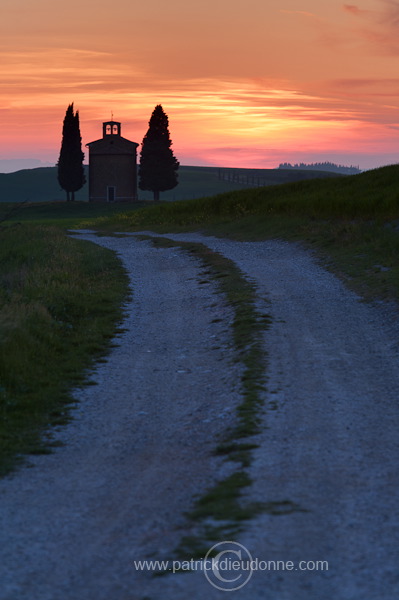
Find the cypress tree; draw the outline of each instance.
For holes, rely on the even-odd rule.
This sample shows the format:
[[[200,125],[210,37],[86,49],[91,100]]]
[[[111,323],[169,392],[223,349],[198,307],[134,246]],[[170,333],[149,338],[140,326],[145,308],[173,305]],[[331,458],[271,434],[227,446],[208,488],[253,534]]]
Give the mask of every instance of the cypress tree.
[[[140,156],[139,181],[139,185],[140,189],[153,191],[154,195],[154,200],[159,200],[159,196],[160,192],[172,189],[177,186],[178,182],[177,172],[179,167],[179,163],[175,157],[171,148],[172,143],[168,128],[169,123],[168,118],[161,105],[156,105],[149,122],[149,128],[143,140]]]
[[[86,181],[83,164],[84,155],[81,144],[82,140],[80,132],[79,117],[78,111],[74,112],[73,103],[68,106],[63,124],[62,141],[59,159],[57,164],[58,170],[58,180],[61,188],[65,190],[67,194],[67,201],[75,200],[75,192],[82,188]]]

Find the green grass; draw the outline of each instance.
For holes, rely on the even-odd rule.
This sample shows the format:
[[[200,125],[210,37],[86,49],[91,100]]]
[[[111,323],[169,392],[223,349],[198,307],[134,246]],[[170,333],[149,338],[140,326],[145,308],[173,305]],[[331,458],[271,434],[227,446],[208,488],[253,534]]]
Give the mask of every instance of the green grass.
[[[126,211],[126,204],[120,203],[92,203],[77,201],[73,202],[48,202],[26,203],[22,205],[14,203],[0,203],[0,221],[6,217],[5,225],[10,224],[21,223],[56,225],[65,229],[72,228],[76,228],[82,220],[93,219],[100,217],[104,217],[108,218]],[[130,210],[137,210],[148,204],[144,202],[133,204]]]
[[[51,437],[42,434],[50,425],[63,424],[68,420],[68,407],[71,387],[87,383],[88,370],[108,349],[122,315],[120,307],[128,292],[127,276],[119,261],[112,252],[89,243],[67,238],[60,229],[52,227],[21,225],[0,229],[0,474],[7,473],[28,454],[48,452],[51,448]]]

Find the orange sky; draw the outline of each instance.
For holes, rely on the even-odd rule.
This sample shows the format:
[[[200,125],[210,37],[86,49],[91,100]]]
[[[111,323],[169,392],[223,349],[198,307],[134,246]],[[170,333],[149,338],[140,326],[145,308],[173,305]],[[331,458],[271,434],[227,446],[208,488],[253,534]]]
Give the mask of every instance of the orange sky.
[[[202,0],[195,5],[188,0],[93,0],[60,2],[46,0],[1,0],[0,42],[1,52],[1,111],[0,160],[31,158],[54,164],[58,160],[63,116],[70,101],[79,110],[84,144],[102,136],[101,123],[112,115],[122,123],[122,135],[140,143],[147,129],[149,117],[156,104],[161,103],[169,117],[174,151],[181,163],[232,166],[275,167],[281,162],[308,162],[329,160],[368,168],[399,161],[399,0],[362,0],[356,5],[334,0]]]

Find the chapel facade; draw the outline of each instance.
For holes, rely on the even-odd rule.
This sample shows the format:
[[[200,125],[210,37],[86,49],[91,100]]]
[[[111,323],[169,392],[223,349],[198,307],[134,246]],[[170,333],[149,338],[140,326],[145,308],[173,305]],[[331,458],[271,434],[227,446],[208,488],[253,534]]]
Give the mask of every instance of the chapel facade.
[[[103,137],[85,145],[89,148],[89,202],[132,202],[137,201],[137,152],[138,144],[121,136],[121,123],[113,120],[103,123]]]

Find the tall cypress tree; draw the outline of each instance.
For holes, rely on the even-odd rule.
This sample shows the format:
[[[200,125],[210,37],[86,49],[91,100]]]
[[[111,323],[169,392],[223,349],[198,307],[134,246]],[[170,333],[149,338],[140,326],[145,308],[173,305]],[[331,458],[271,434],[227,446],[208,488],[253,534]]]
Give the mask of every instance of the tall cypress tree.
[[[169,123],[168,118],[161,105],[156,105],[149,122],[149,128],[143,140],[140,156],[139,181],[139,185],[140,189],[153,191],[154,195],[154,200],[159,200],[159,196],[160,192],[172,189],[177,186],[178,182],[177,172],[179,167],[179,163],[175,157],[171,148],[172,143],[168,128]]]
[[[75,192],[82,188],[86,181],[83,165],[84,155],[82,151],[82,140],[80,132],[79,117],[78,111],[74,112],[73,103],[68,106],[63,124],[62,141],[59,159],[57,164],[58,170],[58,180],[61,188],[65,190],[67,194],[67,201],[75,200]]]

